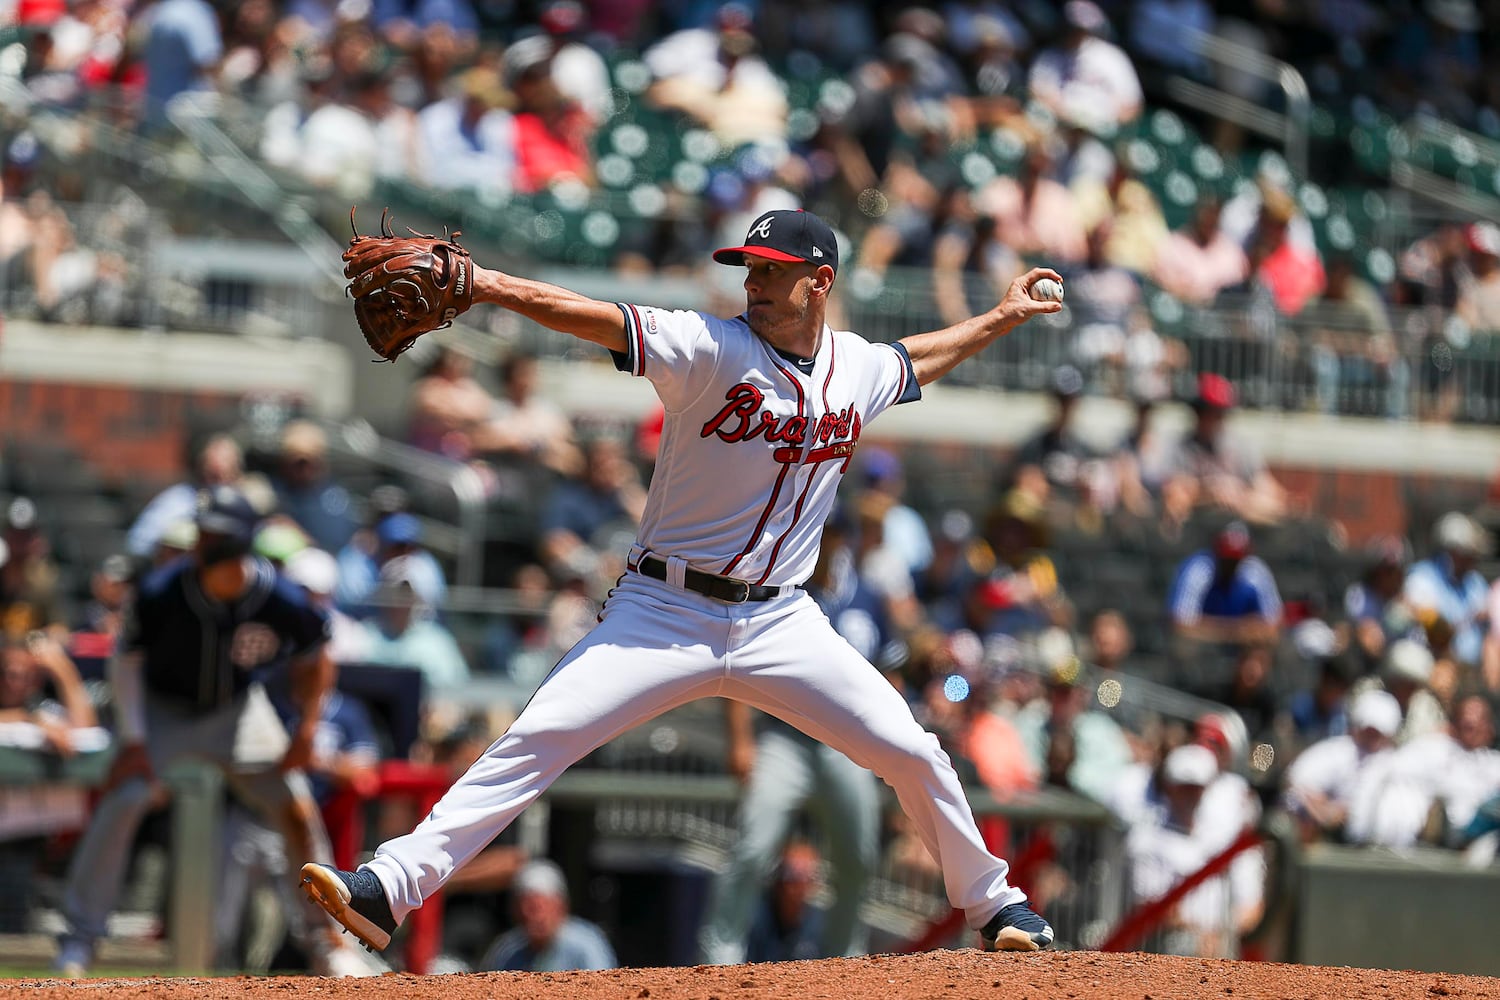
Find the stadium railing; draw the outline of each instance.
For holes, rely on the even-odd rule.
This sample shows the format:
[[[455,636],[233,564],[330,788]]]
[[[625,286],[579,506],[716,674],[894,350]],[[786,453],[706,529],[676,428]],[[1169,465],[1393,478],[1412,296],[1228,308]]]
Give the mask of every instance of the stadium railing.
[[[166,954],[154,948],[134,949],[131,958],[153,964],[164,960],[180,974],[210,973],[215,966],[214,887],[219,883],[221,854],[218,848],[224,797],[223,779],[216,767],[189,761],[168,770],[162,777],[171,790],[171,842],[182,848],[171,852],[170,896],[167,905],[171,914]],[[52,753],[0,747],[0,786],[25,787],[60,785],[97,789],[106,778],[113,752],[111,748],[64,758]],[[27,950],[24,941],[0,945],[0,950],[16,958]],[[50,940],[36,949],[37,942],[30,942],[38,960],[50,961],[52,949]],[[121,957],[106,943],[103,960]],[[56,925],[39,928],[44,934],[57,934],[63,927]]]

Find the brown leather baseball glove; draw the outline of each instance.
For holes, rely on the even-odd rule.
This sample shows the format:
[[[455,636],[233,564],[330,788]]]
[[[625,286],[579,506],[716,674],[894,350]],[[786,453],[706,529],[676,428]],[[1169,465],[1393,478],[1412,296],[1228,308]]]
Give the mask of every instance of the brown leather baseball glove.
[[[468,251],[456,242],[457,232],[439,237],[408,230],[410,236],[397,236],[391,228],[388,210],[382,212],[380,236],[360,235],[351,209],[352,240],[343,255],[345,276],[351,280],[345,291],[354,298],[356,318],[369,346],[384,360],[393,361],[422,335],[447,326],[473,304],[473,265]]]

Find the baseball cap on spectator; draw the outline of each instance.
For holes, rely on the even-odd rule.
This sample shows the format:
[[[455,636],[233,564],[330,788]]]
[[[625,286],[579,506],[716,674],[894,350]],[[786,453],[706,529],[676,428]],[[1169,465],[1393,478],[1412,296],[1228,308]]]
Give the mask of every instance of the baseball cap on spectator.
[[[14,9],[14,16],[16,24],[28,27],[51,27],[67,13],[67,5],[65,0],[19,0]]]
[[[1500,257],[1500,227],[1488,222],[1477,222],[1468,226],[1465,231],[1466,243],[1472,252],[1494,257]]]
[[[1332,657],[1338,646],[1338,636],[1332,626],[1322,619],[1314,616],[1297,623],[1291,631],[1292,646],[1303,659],[1312,662],[1323,662]]]
[[[899,458],[891,452],[881,448],[872,448],[865,451],[863,465],[864,481],[868,484],[872,484],[887,482],[901,477],[902,467]]]
[[[514,879],[513,888],[517,894],[538,894],[556,897],[566,900],[568,896],[567,884],[561,869],[552,861],[545,859],[533,859],[521,868]]]
[[[936,50],[924,39],[910,32],[899,31],[889,36],[882,45],[882,58],[893,65],[918,69],[936,60],[937,56]]]
[[[716,19],[717,27],[722,31],[728,30],[749,31],[753,23],[753,14],[751,8],[744,3],[730,2],[722,5],[717,12]]]
[[[167,526],[158,541],[158,547],[184,552],[193,548],[196,544],[198,533],[198,527],[193,519],[183,518],[174,521]]]
[[[1473,555],[1483,555],[1487,548],[1487,539],[1484,530],[1470,518],[1462,513],[1456,511],[1445,514],[1434,527],[1434,541],[1442,549]]]
[[[287,560],[283,571],[288,580],[303,587],[311,593],[322,596],[333,593],[338,583],[338,569],[336,557],[326,551],[313,547],[306,547]]]
[[[1062,399],[1073,399],[1082,395],[1084,390],[1084,379],[1082,374],[1074,365],[1065,365],[1059,366],[1052,372],[1050,386],[1053,396]]]
[[[713,260],[728,265],[747,265],[746,257],[751,256],[786,262],[805,262],[830,266],[837,273],[839,260],[837,240],[833,230],[826,221],[811,212],[785,209],[764,213],[750,226],[743,245],[721,248],[713,252]]]
[[[1250,532],[1243,522],[1235,521],[1228,524],[1215,535],[1213,546],[1214,556],[1223,559],[1242,559],[1249,555],[1252,547]]]
[[[1401,727],[1402,719],[1401,708],[1395,697],[1388,692],[1376,689],[1362,692],[1351,704],[1349,714],[1351,730],[1374,729],[1387,737],[1394,737]]]
[[[19,533],[29,532],[36,529],[38,514],[35,502],[28,497],[21,496],[13,499],[6,509],[6,528],[12,532]]]
[[[499,72],[489,67],[479,66],[465,71],[458,79],[460,95],[489,109],[508,108],[514,105],[514,96],[506,86]],[[513,79],[530,66],[529,60],[522,58],[527,52],[514,52],[515,46],[506,52],[507,76]],[[535,62],[544,62],[550,50],[541,54]]]
[[[196,522],[198,532],[223,535],[242,540],[248,546],[261,517],[242,493],[229,486],[217,486],[200,490],[198,494]]]
[[[1227,754],[1233,758],[1240,758],[1248,748],[1248,737],[1242,721],[1237,714],[1211,712],[1201,715],[1194,723],[1194,741],[1217,754]]]
[[[132,574],[132,562],[128,556],[116,553],[106,557],[100,565],[98,572],[104,579],[116,583],[128,581]]]
[[[988,14],[978,14],[971,18],[970,28],[976,47],[989,47],[1009,51],[1019,47],[1019,42],[1011,27],[999,18]]]
[[[1233,385],[1222,376],[1211,373],[1204,373],[1199,376],[1194,406],[1199,409],[1224,410],[1232,409],[1236,401]]]
[[[1109,23],[1101,8],[1090,0],[1070,0],[1064,6],[1063,14],[1065,22],[1072,28],[1095,34],[1102,34],[1108,29]]]
[[[1427,685],[1432,675],[1435,663],[1432,653],[1418,642],[1408,639],[1397,639],[1388,649],[1382,667],[1382,675],[1389,680],[1404,680],[1420,685]]]
[[[295,525],[282,521],[276,521],[266,525],[256,532],[252,546],[252,551],[261,556],[274,562],[285,564],[287,560],[310,546],[311,542],[305,533]]]
[[[1212,751],[1206,747],[1194,744],[1186,744],[1173,749],[1165,759],[1163,767],[1163,778],[1171,784],[1205,787],[1214,781],[1219,772],[1219,767]]]
[[[1065,629],[1055,626],[1042,631],[1036,636],[1034,651],[1038,665],[1044,669],[1047,683],[1058,686],[1071,687],[1081,679],[1081,665],[1070,633]]]
[[[713,173],[705,190],[705,196],[712,205],[722,211],[739,206],[744,197],[745,185],[740,175],[730,170],[718,170]]]
[[[421,524],[415,516],[404,512],[397,512],[383,519],[376,527],[376,536],[382,548],[397,545],[412,545],[420,543],[422,536]]]
[[[22,170],[29,170],[35,165],[40,156],[40,144],[33,132],[21,131],[8,145],[5,150],[4,161],[7,166]]]
[[[575,0],[553,0],[542,7],[538,20],[543,29],[552,34],[568,34],[579,29],[584,22],[585,12],[583,5]]]
[[[972,516],[962,509],[954,508],[945,511],[939,519],[938,534],[941,538],[949,542],[958,543],[968,540],[973,536],[975,528]]]

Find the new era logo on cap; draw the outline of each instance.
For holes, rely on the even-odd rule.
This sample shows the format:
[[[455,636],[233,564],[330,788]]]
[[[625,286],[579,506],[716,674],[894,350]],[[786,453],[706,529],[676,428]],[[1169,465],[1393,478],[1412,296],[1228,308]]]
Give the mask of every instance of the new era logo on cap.
[[[728,265],[744,265],[749,255],[773,260],[809,262],[828,265],[838,271],[838,250],[836,237],[829,224],[815,214],[801,210],[776,210],[764,214],[750,226],[743,245],[718,249],[712,256],[715,261]]]

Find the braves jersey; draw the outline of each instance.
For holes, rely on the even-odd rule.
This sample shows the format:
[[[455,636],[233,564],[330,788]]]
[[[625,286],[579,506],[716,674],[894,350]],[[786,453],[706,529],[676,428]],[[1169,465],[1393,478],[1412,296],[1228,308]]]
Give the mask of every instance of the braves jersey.
[[[223,604],[206,595],[200,587],[192,560],[184,556],[145,578],[125,621],[122,651],[142,653],[145,689],[197,711],[209,712],[226,704],[260,678],[264,669],[313,652],[327,640],[330,628],[328,615],[311,604],[302,589],[278,575],[271,563],[256,556],[246,591],[235,601]]]
[[[816,357],[803,364],[779,352],[752,331],[743,316],[725,320],[701,313],[622,304],[627,336],[627,352],[614,352],[617,368],[652,381],[666,411],[662,439],[637,540],[640,546],[661,557],[677,556],[696,569],[768,586],[796,585],[806,580],[814,568],[822,529],[864,426],[891,405],[920,398],[920,388],[903,345],[872,344],[854,333],[824,328]]]

